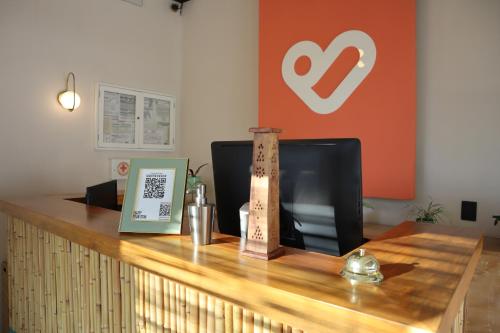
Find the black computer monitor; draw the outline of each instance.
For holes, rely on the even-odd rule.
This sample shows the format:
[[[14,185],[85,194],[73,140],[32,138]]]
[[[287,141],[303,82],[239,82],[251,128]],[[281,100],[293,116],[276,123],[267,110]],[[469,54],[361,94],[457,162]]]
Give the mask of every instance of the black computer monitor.
[[[361,148],[359,139],[312,139],[310,140],[281,140],[279,144],[280,182],[280,241],[282,245],[335,255],[342,255],[363,244],[361,156]],[[249,141],[227,141],[225,142],[213,142],[211,146],[219,231],[223,233],[240,236],[239,208],[249,200],[253,142]]]
[[[92,186],[86,188],[86,204],[114,210],[119,210],[117,202],[117,180],[113,180],[108,182]]]

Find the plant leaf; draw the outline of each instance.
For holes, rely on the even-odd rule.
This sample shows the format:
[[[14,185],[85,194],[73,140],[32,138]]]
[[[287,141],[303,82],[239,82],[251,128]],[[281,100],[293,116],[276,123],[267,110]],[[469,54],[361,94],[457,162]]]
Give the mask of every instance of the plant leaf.
[[[202,168],[207,165],[209,164],[207,163],[205,163],[203,164],[198,167],[194,173],[194,176],[198,176],[197,175]]]

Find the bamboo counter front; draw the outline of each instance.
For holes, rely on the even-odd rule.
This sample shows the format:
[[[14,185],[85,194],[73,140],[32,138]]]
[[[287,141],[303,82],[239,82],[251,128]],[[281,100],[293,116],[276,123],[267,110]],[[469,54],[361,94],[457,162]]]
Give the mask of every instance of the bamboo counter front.
[[[300,332],[455,332],[461,328],[464,300],[482,249],[482,236],[475,229],[417,224],[407,221],[362,246],[379,259],[385,279],[381,286],[365,285],[352,286],[338,274],[346,259],[286,247],[284,256],[274,260],[264,261],[240,255],[240,238],[217,234],[215,244],[194,248],[189,236],[118,234],[119,213],[66,200],[61,197],[39,197],[28,199],[0,201],[0,210],[7,216],[8,234],[9,320],[14,332]]]

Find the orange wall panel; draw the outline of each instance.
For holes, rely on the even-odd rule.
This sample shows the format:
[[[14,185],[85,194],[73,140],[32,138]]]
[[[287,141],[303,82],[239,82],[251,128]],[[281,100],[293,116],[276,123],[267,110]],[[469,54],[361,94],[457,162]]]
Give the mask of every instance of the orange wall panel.
[[[415,0],[315,0],[309,1],[271,0],[260,0],[259,126],[283,128],[282,138],[315,138],[356,137],[362,141],[363,181],[364,197],[411,199],[415,196],[416,83]]]

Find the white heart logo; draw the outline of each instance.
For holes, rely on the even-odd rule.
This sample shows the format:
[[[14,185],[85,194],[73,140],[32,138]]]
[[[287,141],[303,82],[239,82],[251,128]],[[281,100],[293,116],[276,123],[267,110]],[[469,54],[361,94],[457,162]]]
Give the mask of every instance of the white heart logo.
[[[371,71],[376,59],[376,47],[374,42],[368,34],[358,30],[350,30],[342,33],[332,40],[332,41],[324,52],[317,44],[311,41],[301,41],[292,46],[287,52],[282,63],[282,75],[285,82],[300,99],[313,111],[319,114],[327,114],[332,113],[339,109],[342,105]],[[355,47],[359,50],[360,58],[358,62],[332,93],[328,98],[321,98],[313,89],[317,82],[321,79],[343,50],[348,47]],[[303,75],[297,74],[295,70],[295,64],[298,59],[304,56],[309,57],[311,65],[309,71]]]

